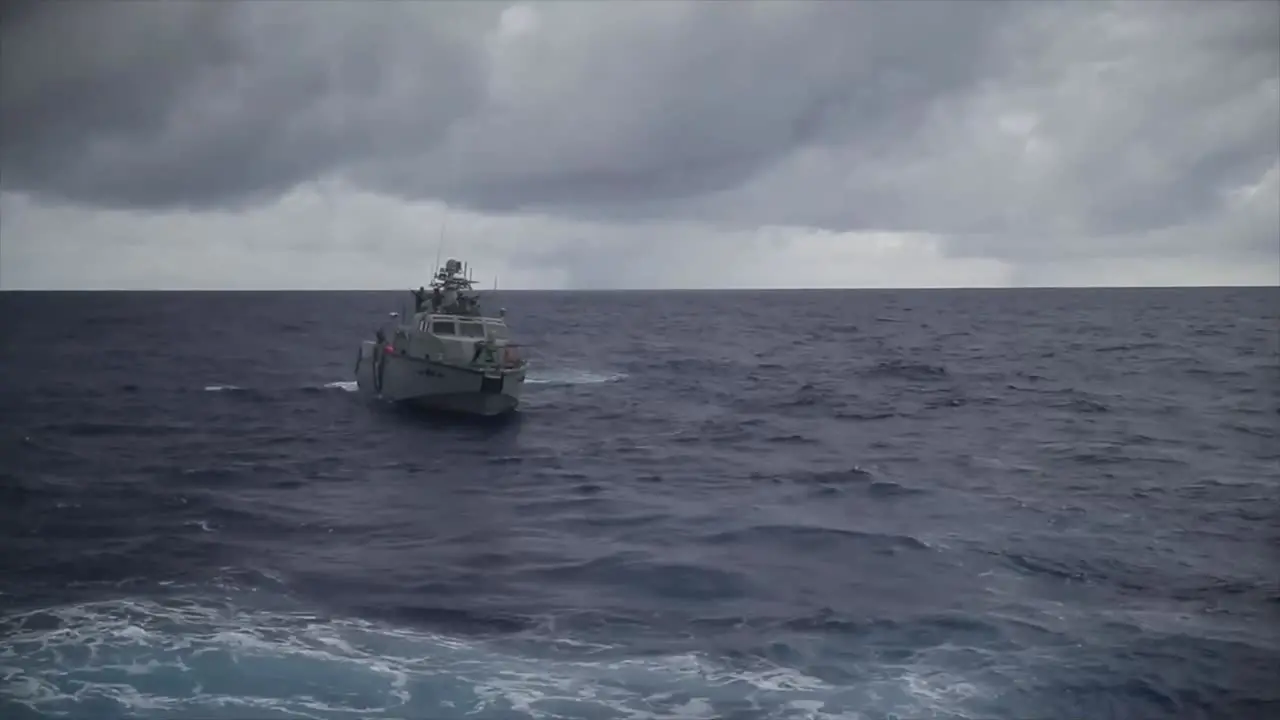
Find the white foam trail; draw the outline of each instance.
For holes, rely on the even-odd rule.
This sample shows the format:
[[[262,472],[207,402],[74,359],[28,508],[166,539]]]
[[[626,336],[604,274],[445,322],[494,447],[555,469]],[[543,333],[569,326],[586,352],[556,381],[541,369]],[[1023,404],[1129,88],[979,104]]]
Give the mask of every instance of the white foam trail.
[[[341,390],[347,392],[358,392],[358,384],[354,381],[336,381],[323,384],[321,389],[332,389]],[[245,387],[234,385],[208,385],[202,389],[207,392],[225,392],[246,391]],[[309,386],[313,388],[316,386]]]
[[[545,373],[537,373],[526,378],[526,383],[536,385],[575,385],[600,384],[621,381],[629,376],[625,373],[613,373],[605,374],[586,371],[563,370],[561,371],[549,371]]]
[[[613,373],[607,374],[584,371],[552,371],[547,373],[540,373],[526,378],[526,383],[533,385],[577,385],[600,384],[620,381],[628,377],[626,373]],[[358,392],[358,383],[354,381],[335,381],[323,385],[323,389],[337,389],[349,392]],[[224,389],[240,389],[231,386]],[[215,388],[205,388],[209,390]]]
[[[561,718],[612,717],[681,720],[707,720],[746,710],[761,720],[882,717],[891,712],[903,717],[964,717],[953,708],[972,688],[956,677],[928,669],[875,667],[858,686],[837,686],[794,669],[759,662],[731,664],[695,652],[634,658],[618,647],[563,655],[549,638],[541,657],[504,650],[500,641],[470,640],[349,619],[249,609],[193,598],[118,600],[45,609],[0,618],[0,692],[37,713],[80,715],[107,702],[138,718],[240,714],[312,718],[462,717],[552,720]]]

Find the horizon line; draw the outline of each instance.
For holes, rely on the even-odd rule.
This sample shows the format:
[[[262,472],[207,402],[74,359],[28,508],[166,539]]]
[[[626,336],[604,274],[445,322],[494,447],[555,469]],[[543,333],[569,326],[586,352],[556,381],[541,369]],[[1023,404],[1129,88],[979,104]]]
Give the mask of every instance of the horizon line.
[[[1036,285],[1014,286],[909,286],[887,287],[780,287],[670,288],[531,288],[482,289],[478,293],[605,293],[616,292],[647,293],[734,292],[871,292],[930,291],[998,291],[1033,290],[1109,290],[1280,289],[1280,283],[1266,285],[1244,284],[1209,285]],[[412,288],[265,288],[0,288],[0,293],[372,293],[411,292]]]

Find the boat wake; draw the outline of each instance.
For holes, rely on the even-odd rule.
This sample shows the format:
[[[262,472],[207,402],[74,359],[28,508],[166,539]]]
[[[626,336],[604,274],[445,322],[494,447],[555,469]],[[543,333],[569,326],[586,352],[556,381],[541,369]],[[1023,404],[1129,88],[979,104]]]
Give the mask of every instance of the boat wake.
[[[347,392],[358,392],[358,384],[354,381],[337,381],[316,385],[297,386],[291,389],[305,391],[330,390],[339,390]],[[258,389],[229,384],[216,384],[203,387],[203,392],[228,393],[248,393],[261,392]]]
[[[304,613],[242,608],[201,598],[116,600],[37,610],[0,619],[0,682],[14,718],[21,712],[75,714],[97,707],[94,714],[152,718],[188,715],[314,718],[377,717],[561,718],[626,717],[697,719],[736,716],[759,718],[861,718],[864,714],[964,718],[953,707],[976,692],[973,687],[937,669],[903,668],[872,673],[856,686],[832,684],[794,669],[761,661],[731,662],[696,653],[633,656],[621,648],[544,638],[540,644],[522,643],[519,652],[503,647],[501,641],[462,638],[353,619],[325,618]]]
[[[526,380],[526,384],[535,385],[554,385],[558,386],[602,384],[621,381],[628,377],[626,373],[598,373],[586,371],[566,370],[557,371],[553,370],[542,373],[534,373],[529,375]]]
[[[525,381],[527,385],[544,386],[565,386],[603,384],[621,381],[629,377],[624,373],[596,373],[585,371],[565,370],[557,371],[553,370],[543,373],[531,374]],[[302,390],[338,390],[351,393],[359,392],[356,381],[335,381],[316,386],[308,386],[296,388]],[[215,384],[202,387],[204,392],[239,393],[254,392],[251,388],[230,384]]]

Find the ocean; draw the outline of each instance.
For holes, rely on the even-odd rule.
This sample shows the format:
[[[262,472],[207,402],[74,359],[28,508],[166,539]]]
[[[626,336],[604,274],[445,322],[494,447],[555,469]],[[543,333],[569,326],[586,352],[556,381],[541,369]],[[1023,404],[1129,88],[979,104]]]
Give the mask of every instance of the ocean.
[[[357,347],[409,293],[0,293],[0,718],[132,718],[509,718],[1166,720],[1280,718],[1280,288],[1228,289],[677,292],[497,292],[533,367],[521,412],[504,422],[464,421],[373,406],[353,390]]]

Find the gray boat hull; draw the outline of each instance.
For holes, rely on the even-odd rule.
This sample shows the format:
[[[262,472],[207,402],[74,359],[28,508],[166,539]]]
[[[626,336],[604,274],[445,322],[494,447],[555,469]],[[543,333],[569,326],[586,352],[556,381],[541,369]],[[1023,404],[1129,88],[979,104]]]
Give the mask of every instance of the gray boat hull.
[[[391,352],[371,341],[364,341],[361,346],[355,370],[357,385],[364,396],[386,402],[427,409],[490,417],[511,413],[519,407],[525,379],[525,367],[505,368],[499,371],[466,368]]]

